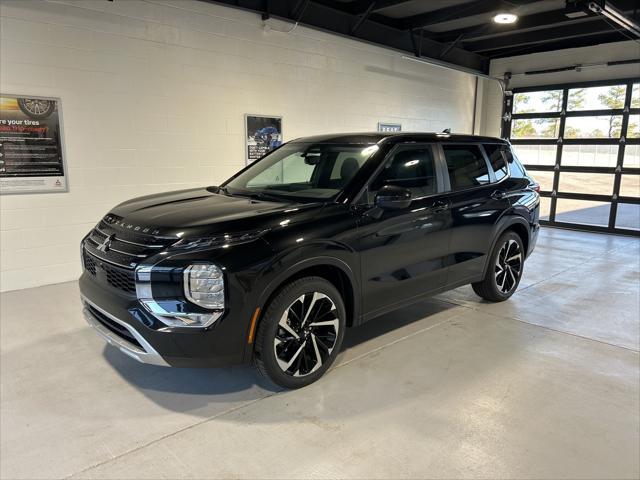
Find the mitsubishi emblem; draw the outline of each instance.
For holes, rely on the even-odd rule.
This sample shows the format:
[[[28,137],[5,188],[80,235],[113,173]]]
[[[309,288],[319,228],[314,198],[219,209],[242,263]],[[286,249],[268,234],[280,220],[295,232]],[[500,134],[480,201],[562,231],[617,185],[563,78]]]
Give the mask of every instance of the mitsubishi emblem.
[[[110,245],[112,241],[115,236],[116,235],[112,234],[108,236],[107,236],[102,243],[98,245],[97,249],[102,252],[106,253],[109,249]]]

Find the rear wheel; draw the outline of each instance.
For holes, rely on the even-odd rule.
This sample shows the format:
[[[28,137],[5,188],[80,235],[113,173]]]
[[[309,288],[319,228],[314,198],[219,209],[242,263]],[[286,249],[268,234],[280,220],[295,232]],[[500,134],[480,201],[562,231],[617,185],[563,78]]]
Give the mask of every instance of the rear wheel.
[[[346,313],[342,297],[331,283],[320,277],[305,277],[283,287],[266,308],[265,314],[257,330],[255,363],[259,371],[275,383],[285,388],[300,388],[316,381],[328,370],[338,354],[344,336]]]
[[[484,278],[482,281],[471,284],[475,293],[486,300],[494,302],[500,302],[508,299],[516,290],[518,286],[523,272],[524,262],[524,251],[521,238],[515,232],[509,231],[502,235],[496,244],[490,258],[490,263]]]

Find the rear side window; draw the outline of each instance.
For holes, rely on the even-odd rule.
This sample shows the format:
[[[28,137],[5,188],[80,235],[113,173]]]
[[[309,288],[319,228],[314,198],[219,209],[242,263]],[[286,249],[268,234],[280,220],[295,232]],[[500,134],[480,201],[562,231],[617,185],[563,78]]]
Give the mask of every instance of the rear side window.
[[[452,190],[460,190],[472,187],[488,184],[490,180],[487,164],[481,151],[477,145],[442,145],[444,152]]]
[[[493,144],[485,144],[484,147],[487,154],[489,158],[489,161],[494,172],[495,173],[496,181],[500,181],[508,175],[508,168],[503,151],[503,147],[501,145]]]
[[[517,178],[524,178],[528,177],[526,170],[524,167],[512,151],[510,147],[505,146],[503,150],[506,159],[509,165],[511,176]]]
[[[385,185],[394,185],[410,189],[414,198],[417,198],[433,194],[437,192],[437,185],[433,151],[431,146],[403,146],[398,148],[391,159],[372,183],[371,190],[376,191]]]

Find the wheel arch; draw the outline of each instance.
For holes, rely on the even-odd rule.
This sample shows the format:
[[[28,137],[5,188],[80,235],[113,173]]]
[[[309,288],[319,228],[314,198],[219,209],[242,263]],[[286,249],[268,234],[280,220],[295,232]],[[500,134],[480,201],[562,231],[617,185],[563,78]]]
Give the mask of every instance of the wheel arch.
[[[250,337],[252,332],[257,331],[264,314],[266,307],[283,286],[297,279],[307,276],[316,276],[326,279],[342,294],[348,317],[346,321],[347,327],[358,325],[360,317],[360,291],[356,276],[351,267],[345,262],[334,257],[326,256],[318,256],[313,258],[305,259],[290,266],[269,281],[258,298],[257,305],[260,309],[259,314],[254,324],[249,325],[246,338]],[[244,357],[247,362],[253,355],[255,344],[249,341]]]
[[[503,222],[500,223],[496,229],[496,233],[493,238],[491,243],[491,247],[484,266],[483,273],[483,278],[486,274],[486,272],[489,265],[489,260],[499,238],[507,231],[514,231],[521,239],[525,256],[528,251],[530,239],[529,236],[529,232],[530,226],[525,218],[518,216],[503,217]]]
[[[282,287],[294,280],[308,276],[317,276],[329,281],[341,293],[348,316],[347,321],[347,327],[355,325],[360,314],[359,303],[360,299],[358,286],[355,275],[350,266],[341,260],[328,256],[304,260],[293,265],[277,276],[267,285],[259,299],[258,303],[263,310]]]

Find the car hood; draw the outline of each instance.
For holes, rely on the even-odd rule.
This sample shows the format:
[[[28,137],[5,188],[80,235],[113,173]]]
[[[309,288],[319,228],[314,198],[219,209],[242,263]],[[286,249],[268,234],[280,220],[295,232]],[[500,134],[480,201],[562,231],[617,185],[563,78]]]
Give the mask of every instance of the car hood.
[[[120,229],[152,228],[155,234],[185,237],[197,234],[228,233],[273,228],[286,219],[289,223],[298,221],[303,217],[315,216],[322,207],[323,203],[300,203],[293,201],[267,201],[215,193],[205,188],[200,188],[163,193],[136,198],[120,204],[111,211],[109,215],[116,216]]]

